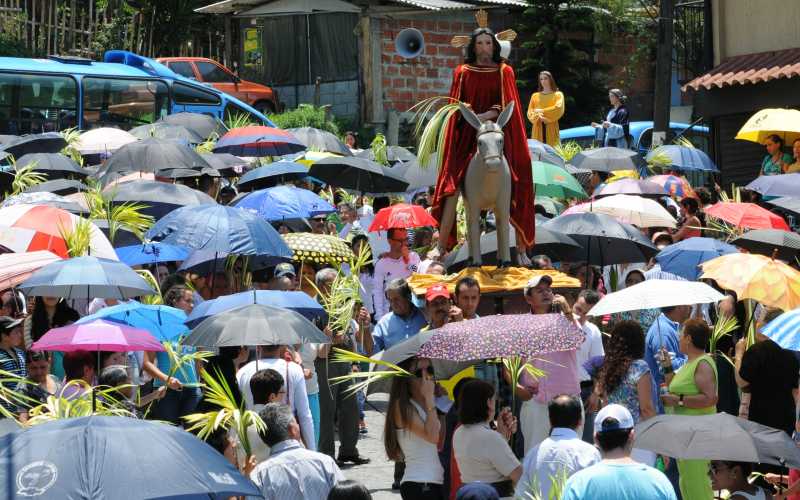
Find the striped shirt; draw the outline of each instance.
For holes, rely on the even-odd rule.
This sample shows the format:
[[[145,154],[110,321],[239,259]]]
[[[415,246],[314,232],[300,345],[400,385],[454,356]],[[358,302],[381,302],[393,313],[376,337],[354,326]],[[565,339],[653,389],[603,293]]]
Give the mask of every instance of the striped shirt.
[[[4,349],[0,349],[0,370],[16,375],[23,378],[27,378],[27,372],[25,355],[24,351],[18,348],[12,348],[13,355]],[[6,389],[16,391],[21,390],[20,383],[9,381],[1,384]],[[4,397],[0,397],[0,405],[10,411],[16,411],[16,405],[9,403]]]
[[[255,470],[250,475],[251,480],[258,486],[266,500],[292,500],[323,499],[327,498],[330,491],[337,482],[345,479],[333,458],[327,455],[303,448],[300,442],[290,439],[279,443],[272,447],[269,459],[257,465]]]

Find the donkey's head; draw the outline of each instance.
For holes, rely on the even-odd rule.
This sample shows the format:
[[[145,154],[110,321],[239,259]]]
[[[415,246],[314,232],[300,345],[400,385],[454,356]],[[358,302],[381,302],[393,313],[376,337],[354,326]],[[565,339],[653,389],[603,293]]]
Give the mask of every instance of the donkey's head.
[[[491,169],[499,168],[502,164],[504,153],[504,139],[503,128],[508,122],[513,112],[514,102],[512,101],[500,114],[496,122],[490,120],[482,122],[472,110],[462,104],[459,104],[460,112],[465,119],[477,132],[477,136],[478,152],[486,165]]]

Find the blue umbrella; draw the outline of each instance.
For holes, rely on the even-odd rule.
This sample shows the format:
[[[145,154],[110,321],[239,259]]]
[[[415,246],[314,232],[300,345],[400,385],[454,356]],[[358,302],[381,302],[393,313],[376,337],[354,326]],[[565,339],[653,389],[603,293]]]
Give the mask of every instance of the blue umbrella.
[[[233,254],[214,252],[206,250],[196,250],[189,255],[181,264],[177,271],[183,271],[195,273],[201,275],[208,275],[216,273],[216,270],[222,270],[226,268],[228,257]],[[287,262],[292,259],[281,256],[259,255],[247,255],[244,263],[248,271],[254,271],[263,269],[274,266],[282,262]]]
[[[57,297],[76,299],[108,298],[119,299],[127,299],[139,296],[151,295],[156,293],[146,281],[127,265],[121,262],[89,256],[56,261],[39,269],[17,287],[27,295]]]
[[[259,189],[274,186],[282,182],[301,179],[308,176],[308,167],[300,163],[289,161],[278,161],[255,169],[248,172],[239,179],[236,186],[241,190]]]
[[[147,305],[134,301],[131,301],[104,308],[92,315],[81,318],[77,323],[85,323],[100,319],[121,323],[148,331],[160,341],[172,341],[190,330],[185,324],[187,317],[184,311],[180,309],[163,305]]]
[[[332,205],[311,191],[293,186],[277,186],[271,188],[255,191],[238,200],[235,206],[252,212],[269,221],[278,221],[288,219],[310,218],[319,215],[324,215],[337,211]]]
[[[327,317],[327,313],[319,303],[303,292],[297,291],[256,290],[238,293],[230,295],[221,296],[216,299],[205,301],[196,306],[186,320],[186,324],[192,329],[206,318],[229,310],[238,307],[251,304],[260,304],[293,310],[310,320]]]
[[[776,197],[785,197],[800,198],[800,173],[787,174],[768,176],[760,176],[745,186],[748,189],[759,193],[763,196]]]
[[[158,498],[225,498],[242,495],[263,498],[258,488],[221,454],[192,434],[180,428],[161,423],[124,417],[91,416],[52,421],[0,436],[0,481],[6,485],[6,498],[68,499],[127,499],[132,500]]]
[[[157,242],[150,242],[137,245],[133,245],[117,248],[115,249],[118,257],[121,261],[130,266],[145,264],[152,264],[162,262],[184,261],[189,255],[189,250],[183,247]]]
[[[254,214],[238,208],[214,204],[204,204],[178,208],[157,222],[146,234],[147,239],[199,250],[223,254],[271,256],[291,260],[292,252],[279,234],[268,222]]]
[[[715,239],[703,237],[692,237],[664,248],[655,258],[664,272],[671,273],[691,281],[697,280],[701,273],[698,266],[707,261],[725,254],[735,253],[739,250],[734,246]]]
[[[761,329],[761,333],[768,337],[775,342],[782,348],[795,351],[800,351],[800,308],[785,312],[774,319]]]
[[[680,170],[687,170],[714,172],[719,172],[718,168],[706,153],[699,149],[677,145],[665,145],[652,150],[647,154],[646,159],[649,162],[655,154],[666,154],[670,159],[670,164],[672,168]]]

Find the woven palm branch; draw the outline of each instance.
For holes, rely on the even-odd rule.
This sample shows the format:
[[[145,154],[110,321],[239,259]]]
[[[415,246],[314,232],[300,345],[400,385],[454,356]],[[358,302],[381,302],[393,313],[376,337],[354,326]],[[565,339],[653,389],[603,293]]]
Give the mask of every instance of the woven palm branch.
[[[583,149],[581,145],[575,141],[569,141],[569,142],[557,144],[554,148],[557,154],[567,163],[571,161],[574,156],[583,151]]]
[[[44,174],[33,171],[38,162],[34,160],[23,167],[17,168],[16,163],[13,157],[11,157],[12,166],[15,172],[14,179],[12,182],[12,195],[17,195],[22,193],[28,189],[45,181],[47,178]]]
[[[394,377],[410,377],[414,375],[395,364],[385,361],[368,357],[357,353],[333,347],[334,355],[331,361],[339,363],[366,363],[378,365],[386,368],[387,370],[359,372],[353,372],[346,375],[329,378],[332,383],[337,384],[349,381],[354,381],[353,385],[347,389],[346,394],[351,395],[366,389],[370,384],[378,381],[390,379]]]
[[[665,151],[662,146],[659,146],[654,149],[646,156],[649,156],[648,163],[649,168],[653,169],[657,169],[660,171],[667,169],[672,165],[672,161],[669,155]]]
[[[447,127],[451,117],[459,111],[459,101],[448,96],[437,96],[422,101],[414,106],[409,111],[415,112],[412,121],[416,122],[414,134],[418,139],[418,158],[420,166],[424,168],[428,166],[431,156],[434,152],[443,150]],[[441,167],[443,155],[437,155],[437,168]],[[432,116],[423,129],[424,119],[433,112]],[[442,105],[434,112],[437,105]]]
[[[725,337],[731,335],[739,326],[737,318],[734,316],[729,317],[725,316],[720,316],[715,324],[714,324],[709,342],[709,352],[713,354],[719,354],[734,366],[729,357],[724,352],[718,352],[717,347],[719,341]]]
[[[516,388],[522,375],[526,372],[536,379],[543,377],[546,373],[545,371],[530,364],[518,356],[507,358],[502,358],[502,363],[504,367],[509,373],[511,379],[512,395],[512,408],[515,408]]]
[[[66,142],[67,144],[61,151],[61,153],[69,157],[77,163],[78,165],[83,166],[83,155],[75,148],[80,138],[80,131],[75,127],[61,130],[60,134]]]
[[[142,304],[155,305],[163,304],[160,287],[157,280],[149,270],[143,269],[135,269],[135,272],[141,276],[157,293],[153,295],[144,296],[139,299]]]
[[[327,326],[333,333],[345,333],[349,329],[355,314],[356,306],[361,303],[361,291],[363,287],[359,279],[360,271],[371,259],[371,255],[368,245],[362,245],[358,256],[350,259],[350,273],[345,273],[341,264],[337,264],[337,275],[330,287],[329,293],[323,293],[313,284],[316,291],[329,318]]]
[[[66,244],[68,255],[71,257],[77,257],[89,255],[91,243],[92,225],[90,221],[79,217],[71,229],[62,228],[59,224],[59,231]]]

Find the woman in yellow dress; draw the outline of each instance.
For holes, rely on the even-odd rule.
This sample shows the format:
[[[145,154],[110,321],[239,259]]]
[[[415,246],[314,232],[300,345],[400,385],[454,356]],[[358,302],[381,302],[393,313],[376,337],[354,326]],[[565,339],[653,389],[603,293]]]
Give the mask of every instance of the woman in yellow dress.
[[[564,114],[565,105],[563,93],[559,91],[552,74],[548,71],[542,71],[539,75],[539,85],[538,90],[531,98],[527,114],[528,119],[533,124],[531,138],[538,140],[552,146],[559,145],[560,137],[558,121]]]

